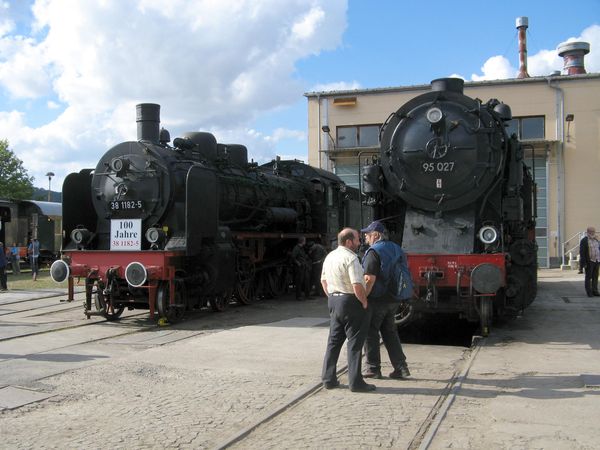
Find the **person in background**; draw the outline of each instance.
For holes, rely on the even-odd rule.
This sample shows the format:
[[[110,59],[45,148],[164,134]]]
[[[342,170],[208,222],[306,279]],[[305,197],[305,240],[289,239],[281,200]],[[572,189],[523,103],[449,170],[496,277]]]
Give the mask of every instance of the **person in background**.
[[[0,242],[0,291],[7,291],[7,277],[6,272],[7,260],[5,251],[4,246],[2,242]]]
[[[406,257],[400,246],[394,242],[385,239],[386,233],[384,225],[379,221],[374,221],[366,228],[361,230],[365,235],[365,240],[370,246],[363,259],[367,293],[371,312],[368,334],[365,342],[366,372],[362,375],[366,378],[381,378],[380,333],[394,370],[389,374],[390,378],[399,379],[411,376],[408,368],[395,322],[395,313],[398,307],[398,301],[391,296],[388,289],[394,264],[398,261],[402,264],[406,264]]]
[[[324,246],[318,243],[311,242],[306,244],[311,244],[308,248],[308,254],[311,261],[311,277],[310,288],[314,290],[314,295],[321,297],[327,295],[322,290],[320,279],[324,260],[327,255],[327,251]]]
[[[598,290],[598,279],[600,260],[600,243],[596,236],[595,228],[590,226],[587,229],[585,237],[580,242],[580,265],[585,269],[585,289],[588,297],[596,296],[600,296],[600,292]]]
[[[327,255],[324,262],[321,277],[321,282],[323,289],[328,295],[328,307],[330,315],[330,327],[322,374],[322,381],[325,389],[333,389],[339,386],[336,367],[340,352],[344,342],[348,339],[347,350],[349,388],[353,392],[367,392],[375,390],[375,386],[364,381],[361,371],[362,350],[369,322],[368,303],[365,288],[364,272],[355,253],[360,244],[359,234],[355,229],[345,228],[338,235],[338,247]]]
[[[297,243],[294,247],[291,254],[291,258],[294,270],[294,279],[296,300],[301,300],[301,293],[304,292],[306,298],[310,299],[310,269],[311,265],[310,260],[305,248],[306,246],[306,237],[300,237]]]
[[[13,246],[10,248],[11,258],[12,269],[13,275],[20,274],[20,259],[19,248],[17,245],[17,243],[13,243]]]
[[[28,247],[28,253],[30,260],[30,264],[32,272],[32,280],[36,282],[39,269],[39,265],[40,245],[38,239],[34,238],[31,242]]]

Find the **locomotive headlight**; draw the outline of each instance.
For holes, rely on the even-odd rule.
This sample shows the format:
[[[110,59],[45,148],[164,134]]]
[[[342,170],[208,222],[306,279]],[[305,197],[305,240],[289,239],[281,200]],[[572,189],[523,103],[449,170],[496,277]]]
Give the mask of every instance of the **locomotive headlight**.
[[[115,158],[111,160],[110,165],[111,169],[116,172],[121,172],[128,169],[130,165],[130,161],[128,159],[124,158]]]
[[[88,241],[91,235],[90,231],[84,228],[79,228],[73,230],[70,235],[72,241],[79,245],[83,243]]]
[[[432,124],[436,124],[442,120],[443,116],[443,114],[440,108],[436,107],[432,107],[427,111],[426,116],[428,121]]]
[[[149,243],[154,244],[158,242],[163,240],[165,236],[165,232],[161,229],[153,227],[149,228],[148,228],[145,234],[146,239]]]
[[[478,236],[482,243],[488,245],[494,243],[498,238],[498,231],[492,226],[484,226],[478,231]]]

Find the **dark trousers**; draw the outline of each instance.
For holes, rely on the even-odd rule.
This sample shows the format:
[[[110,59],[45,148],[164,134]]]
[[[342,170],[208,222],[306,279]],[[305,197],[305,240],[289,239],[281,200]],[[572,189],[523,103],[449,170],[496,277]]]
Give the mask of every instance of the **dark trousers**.
[[[322,263],[313,263],[311,270],[311,289],[314,289],[314,294],[318,296],[326,296],[325,292],[323,291],[322,286],[320,281],[322,269]]]
[[[323,382],[334,383],[337,379],[337,363],[341,349],[346,339],[348,340],[347,348],[348,370],[349,384],[350,388],[356,388],[364,385],[361,369],[362,348],[366,337],[369,315],[360,302],[354,295],[328,296],[328,306],[330,314],[330,331],[324,360],[322,376]]]
[[[11,261],[12,269],[13,274],[20,274],[20,271],[19,260],[17,260],[13,258]]]
[[[310,271],[308,266],[304,265],[300,266],[296,266],[294,274],[295,294],[297,299],[301,297],[301,293],[304,293],[307,298],[310,294]]]
[[[598,292],[598,279],[600,263],[596,262],[591,262],[587,262],[585,269],[585,289],[587,294],[591,295]]]
[[[30,257],[30,264],[33,277],[36,278],[39,271],[39,256],[33,257],[34,256]]]
[[[2,290],[6,290],[7,288],[7,280],[6,267],[0,267],[0,287]]]
[[[374,301],[369,301],[369,307],[371,314],[367,337],[365,343],[366,366],[370,371],[377,372],[381,371],[380,342],[380,334],[389,356],[391,363],[395,370],[406,364],[406,358],[403,352],[396,325],[394,321],[394,315],[398,307],[398,303],[385,303]]]

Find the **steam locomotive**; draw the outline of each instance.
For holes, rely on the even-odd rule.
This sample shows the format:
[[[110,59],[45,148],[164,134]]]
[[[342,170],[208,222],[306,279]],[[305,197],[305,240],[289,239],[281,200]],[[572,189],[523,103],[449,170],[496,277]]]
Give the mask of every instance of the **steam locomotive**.
[[[58,282],[68,279],[69,297],[72,301],[75,278],[85,283],[85,315],[101,314],[109,320],[117,320],[125,309],[148,309],[152,317],[157,311],[160,318],[173,322],[180,320],[187,309],[209,305],[216,311],[224,310],[233,298],[243,304],[251,303],[257,295],[277,296],[287,288],[287,256],[300,236],[330,246],[342,224],[353,221],[345,185],[337,176],[294,160],[288,161],[276,160],[262,166],[248,161],[247,150],[243,145],[218,143],[211,133],[192,132],[175,139],[171,147],[169,133],[160,127],[160,105],[140,103],[137,107],[137,141],[119,143],[104,154],[94,170],[88,169],[67,176],[63,185],[63,258],[51,267],[51,277]]]
[[[373,209],[373,216],[386,222],[391,239],[402,245],[408,256],[409,267],[416,287],[413,301],[399,309],[396,322],[401,325],[416,317],[446,313],[457,313],[468,320],[480,323],[483,334],[487,334],[493,317],[516,315],[535,299],[537,279],[537,247],[535,239],[535,183],[524,161],[524,150],[515,135],[507,136],[506,122],[512,118],[510,107],[494,99],[484,103],[463,94],[464,81],[460,79],[446,78],[431,82],[431,91],[418,96],[402,106],[387,119],[380,132],[381,147],[379,156],[362,170],[363,184],[368,203]]]

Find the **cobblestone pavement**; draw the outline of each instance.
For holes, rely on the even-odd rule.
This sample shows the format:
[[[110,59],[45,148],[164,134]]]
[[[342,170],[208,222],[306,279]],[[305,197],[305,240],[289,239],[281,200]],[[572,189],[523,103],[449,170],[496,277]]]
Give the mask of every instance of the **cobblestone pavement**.
[[[256,418],[286,403],[308,387],[318,383],[327,332],[323,318],[302,318],[262,325],[243,327],[200,336],[90,366],[38,381],[30,386],[40,391],[52,394],[51,398],[43,402],[0,413],[0,433],[3,437],[1,448],[214,448],[238,431],[254,423]],[[461,350],[442,347],[409,346],[405,349],[410,359],[414,379],[409,381],[377,380],[380,390],[375,394],[355,394],[346,389],[319,392],[288,413],[279,430],[272,431],[263,440],[255,436],[242,446],[295,448],[299,446],[339,448],[377,438],[385,448],[394,448],[403,439],[403,425],[409,434],[417,425],[408,420],[415,415],[425,417],[451,374],[453,362],[460,358]],[[332,418],[344,419],[350,430],[352,423],[357,425],[353,433],[339,441]],[[314,427],[318,423],[330,429],[326,442]],[[376,425],[381,414],[389,416],[386,424]]]
[[[598,418],[600,411],[600,297],[587,298],[583,286],[583,276],[572,273],[557,273],[551,278],[547,271],[541,279],[538,297],[522,317],[496,328],[479,353],[460,392],[440,427],[430,449],[445,449],[452,443],[452,448],[479,449],[599,449]]]
[[[208,332],[159,346],[134,351],[28,384],[27,388],[51,395],[49,399],[16,409],[0,411],[0,448],[219,448],[238,432],[318,383],[327,332],[325,303],[314,302],[299,305],[291,302],[283,305],[285,317],[274,313],[281,305],[265,304],[219,315],[207,315],[199,322],[183,323],[181,333],[206,327]],[[581,296],[580,276],[541,278],[539,298],[523,316],[495,328],[491,337],[485,341],[431,442],[429,448],[582,448],[597,448],[598,387],[600,374],[600,301]],[[377,392],[365,394],[352,393],[345,387],[328,391],[319,390],[249,433],[233,448],[407,448],[461,362],[464,348],[409,344],[404,346],[413,376],[407,380],[376,379]],[[90,344],[89,352],[104,346],[129,345],[127,339],[117,338]],[[229,322],[226,330],[214,327],[218,321]],[[267,315],[275,322],[264,323]]]
[[[247,449],[295,449],[299,448],[320,449],[360,449],[381,448],[398,449],[407,448],[440,396],[444,393],[447,383],[461,359],[462,349],[451,347],[405,345],[410,361],[411,379],[395,380],[387,378],[369,381],[377,385],[376,392],[363,394],[353,393],[347,389],[321,390],[283,414],[258,429],[232,448]],[[393,369],[389,366],[383,366],[384,376]],[[342,377],[341,382],[347,386],[347,377]]]

